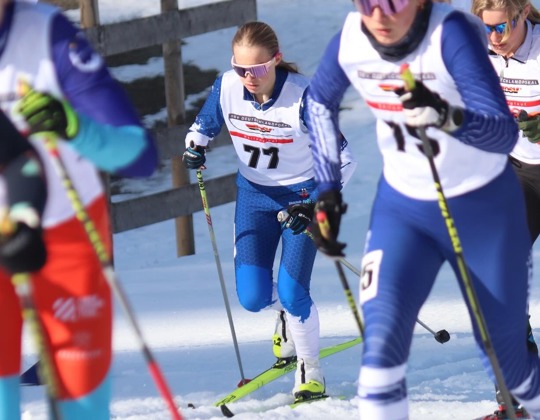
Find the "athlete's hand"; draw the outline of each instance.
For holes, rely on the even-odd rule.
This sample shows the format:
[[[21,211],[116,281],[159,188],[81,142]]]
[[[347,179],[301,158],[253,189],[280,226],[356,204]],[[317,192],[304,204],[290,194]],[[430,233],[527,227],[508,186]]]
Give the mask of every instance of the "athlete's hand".
[[[206,148],[202,146],[196,146],[192,140],[190,146],[186,148],[186,149],[183,155],[183,162],[185,166],[189,169],[199,169],[203,166],[206,161],[205,152],[206,152]]]
[[[47,93],[37,92],[29,87],[17,106],[16,111],[20,113],[25,119],[30,128],[30,133],[47,132],[53,132],[65,140],[71,140],[79,133],[79,119],[77,114],[68,102],[64,100],[60,100]]]
[[[320,194],[316,203],[314,211],[315,215],[313,227],[313,233],[315,242],[318,249],[328,256],[336,258],[344,257],[343,250],[347,245],[337,240],[340,228],[341,216],[346,212],[347,206],[342,200],[341,192],[336,190],[330,190]]]
[[[520,130],[522,130],[524,136],[532,143],[536,143],[540,142],[540,114],[530,117],[526,112],[522,110],[519,115],[518,120],[518,125]]]
[[[314,212],[314,208],[315,204],[310,199],[308,201],[291,205],[287,209],[288,217],[280,223],[284,229],[288,228],[292,230],[293,235],[297,235],[303,233],[310,224],[313,218]]]
[[[0,236],[0,265],[11,274],[36,271],[42,268],[46,261],[46,250],[42,235],[42,229],[39,227],[31,227],[23,222],[15,222],[9,221],[10,228]]]
[[[451,124],[453,122],[450,117],[450,107],[447,101],[443,100],[438,94],[430,90],[420,81],[416,81],[413,89],[409,90],[404,87],[394,90],[402,103],[407,125],[414,127],[426,127],[431,126],[439,128],[449,132],[453,131],[458,127]]]

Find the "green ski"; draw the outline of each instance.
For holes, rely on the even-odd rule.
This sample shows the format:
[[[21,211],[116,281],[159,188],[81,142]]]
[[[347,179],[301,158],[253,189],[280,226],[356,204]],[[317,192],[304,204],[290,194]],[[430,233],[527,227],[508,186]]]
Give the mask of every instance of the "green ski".
[[[215,407],[223,406],[228,403],[233,402],[250,394],[263,386],[296,369],[297,363],[295,358],[288,363],[280,367],[272,367],[258,375],[249,382],[238,388],[214,404]],[[321,359],[352,347],[362,342],[362,338],[360,337],[355,339],[342,343],[326,347],[321,349],[319,355]],[[223,412],[228,411],[227,407],[221,407]]]

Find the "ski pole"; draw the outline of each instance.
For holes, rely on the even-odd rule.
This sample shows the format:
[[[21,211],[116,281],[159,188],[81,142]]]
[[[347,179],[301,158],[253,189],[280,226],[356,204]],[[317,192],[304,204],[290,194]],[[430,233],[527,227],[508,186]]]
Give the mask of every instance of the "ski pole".
[[[339,259],[335,259],[335,264],[337,271],[348,301],[350,307],[360,332],[360,335],[363,339],[364,333],[364,325],[353,297],[347,280],[344,273],[341,265]],[[330,228],[327,216],[325,212],[319,212],[317,215],[317,222],[322,236],[327,237],[329,236],[329,230]]]
[[[350,287],[339,260],[335,260],[335,264],[338,274],[340,280],[348,302],[354,318],[360,333],[360,337],[364,338],[363,337],[364,333],[364,325],[354,298],[351,291]],[[281,210],[277,215],[278,222],[282,223],[288,219],[290,214],[285,210]],[[313,240],[313,234],[305,229],[303,233]]]
[[[433,335],[436,341],[443,344],[449,341],[451,337],[447,330],[443,329],[437,332],[434,331],[419,319],[417,318],[416,322],[424,328]],[[359,277],[361,277],[361,272],[348,261],[343,257],[338,259],[342,264]],[[277,218],[279,222],[285,221],[290,216],[286,210],[281,210],[278,214]],[[303,233],[309,237],[313,240],[313,235],[310,231],[306,229]]]
[[[416,322],[433,335],[434,339],[439,343],[443,344],[449,341],[451,337],[447,330],[443,329],[436,332],[418,318],[417,317]],[[361,276],[361,272],[344,258],[340,258],[340,262],[354,273],[360,277]]]
[[[464,257],[460,239],[443,190],[440,179],[434,160],[434,155],[430,140],[427,136],[424,127],[418,127],[417,131],[422,142],[423,151],[428,160],[438,198],[438,203],[450,237],[459,272],[458,278],[461,282],[466,292],[467,299],[472,312],[481,337],[482,343],[489,358],[496,381],[506,406],[508,416],[511,420],[515,420],[516,416],[512,402],[512,398],[507,387],[496,355],[493,346],[486,323],[471,277],[469,270]],[[411,72],[408,64],[402,64],[400,71],[406,90],[414,90],[416,82]]]
[[[174,420],[183,420],[174,402],[174,399],[160,368],[144,339],[142,332],[135,318],[134,313],[130,306],[125,293],[121,287],[120,283],[116,277],[110,259],[103,242],[93,222],[90,218],[74,185],[60,154],[57,144],[57,140],[52,134],[48,133],[45,137],[44,142],[49,153],[55,170],[62,182],[75,213],[77,219],[81,222],[92,245],[99,261],[102,267],[103,275],[119,301],[134,331],[139,342],[140,348],[146,361],[150,373],[154,380],[157,387],[165,401]]]
[[[353,296],[348,282],[342,267],[340,261],[336,260],[335,264],[341,283],[354,318],[357,325],[360,333],[360,337],[364,338],[364,324],[362,320],[358,309]]]
[[[59,405],[58,374],[57,374],[51,353],[47,347],[45,329],[38,315],[33,296],[33,290],[29,273],[18,273],[11,276],[11,281],[15,289],[21,303],[23,318],[27,323],[36,345],[40,360],[39,369],[39,373],[40,379],[46,383],[47,397],[51,410],[53,420],[61,420],[62,417]]]
[[[437,332],[436,332],[430,328],[418,318],[417,318],[416,322],[432,334],[436,341],[442,344],[447,343],[450,339],[450,334],[444,329]]]
[[[199,168],[196,172],[200,193],[208,227],[219,278],[223,297],[228,319],[237,359],[242,380],[239,386],[241,386],[250,381],[245,379],[245,377],[241,361],[239,347],[236,335],[225,283],[219,256],[218,250],[208,203],[206,191],[202,174],[202,172]]]

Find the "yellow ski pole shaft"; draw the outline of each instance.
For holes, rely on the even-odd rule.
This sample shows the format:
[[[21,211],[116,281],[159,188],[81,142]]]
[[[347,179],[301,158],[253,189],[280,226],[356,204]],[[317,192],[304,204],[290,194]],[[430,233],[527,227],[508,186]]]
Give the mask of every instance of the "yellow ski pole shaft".
[[[213,227],[204,181],[201,170],[199,168],[196,172],[203,208],[206,218],[210,237],[218,273],[222,293],[234,346],[241,377],[240,385],[249,381],[245,377],[242,365],[238,343],[228,297],[218,251],[217,244]]]
[[[463,253],[460,239],[444,193],[438,172],[435,164],[433,152],[430,139],[428,138],[424,127],[418,127],[417,131],[422,143],[424,151],[429,163],[438,199],[438,203],[451,241],[459,272],[459,279],[465,289],[468,302],[470,307],[484,347],[491,364],[496,381],[507,408],[507,415],[512,420],[516,420],[516,415],[512,403],[512,398],[506,386],[498,360],[494,350],[492,341],[489,335],[486,322],[480,306],[478,298]],[[415,88],[416,83],[408,64],[403,64],[401,68],[401,76],[407,90],[411,90]]]
[[[122,288],[120,283],[115,275],[113,267],[104,244],[93,222],[90,218],[72,181],[68,173],[59,151],[56,138],[52,134],[45,137],[45,145],[51,157],[55,170],[60,178],[65,189],[74,211],[77,219],[81,222],[101,264],[104,276],[117,298],[135,333],[148,368],[158,390],[161,394],[167,405],[170,413],[173,420],[183,420],[176,405],[173,396],[162,372],[143,336],[142,331],[135,317],[125,293]]]
[[[11,280],[20,301],[24,321],[27,323],[30,332],[36,345],[40,361],[38,367],[38,371],[40,378],[45,384],[52,417],[56,420],[62,419],[58,398],[59,394],[58,387],[58,376],[51,352],[47,345],[45,329],[40,319],[34,302],[32,285],[29,273],[19,273],[12,276]]]

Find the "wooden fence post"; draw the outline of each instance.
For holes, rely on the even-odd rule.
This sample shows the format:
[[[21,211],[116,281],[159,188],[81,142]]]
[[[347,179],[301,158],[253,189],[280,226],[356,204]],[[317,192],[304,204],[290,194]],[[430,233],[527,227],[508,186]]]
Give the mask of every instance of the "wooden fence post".
[[[168,122],[168,126],[175,126],[183,124],[186,116],[185,112],[184,99],[185,93],[184,89],[183,70],[181,54],[181,39],[165,42],[162,47],[164,60],[165,82],[165,88]],[[193,223],[192,215],[175,218],[177,247],[177,256],[190,255],[195,254]],[[173,156],[171,160],[172,179],[174,187],[179,187],[190,184],[189,174],[187,169],[183,165],[181,159],[180,152],[184,150],[183,144],[184,138],[179,138],[177,143],[178,147],[178,156]],[[178,0],[161,0],[161,13],[178,10]]]
[[[99,25],[99,11],[98,0],[80,0],[80,5],[81,27],[84,28],[90,28]]]

